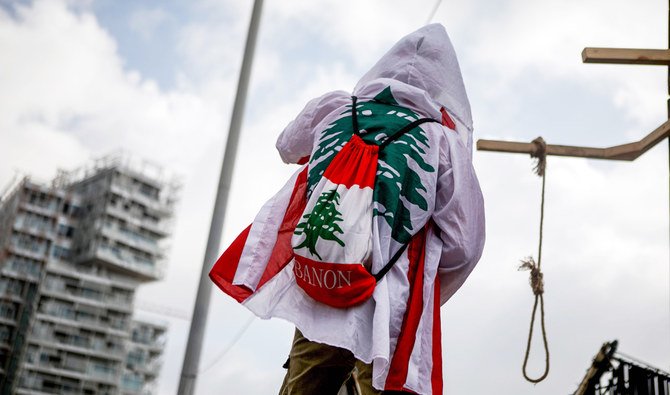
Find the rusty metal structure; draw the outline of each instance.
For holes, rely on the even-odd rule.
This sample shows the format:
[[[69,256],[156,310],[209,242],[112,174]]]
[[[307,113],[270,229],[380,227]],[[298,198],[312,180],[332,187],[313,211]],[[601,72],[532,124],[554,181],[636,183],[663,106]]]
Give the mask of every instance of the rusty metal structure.
[[[617,353],[618,341],[604,343],[592,363],[574,395],[670,395],[670,374],[631,357]]]

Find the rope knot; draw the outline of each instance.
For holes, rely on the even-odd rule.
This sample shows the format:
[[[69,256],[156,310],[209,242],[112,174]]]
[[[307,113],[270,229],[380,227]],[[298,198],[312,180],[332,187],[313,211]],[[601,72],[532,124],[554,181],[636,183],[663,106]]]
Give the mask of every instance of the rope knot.
[[[542,177],[544,175],[546,167],[546,155],[547,145],[542,137],[538,137],[531,142],[535,145],[535,150],[530,155],[532,157],[538,159],[534,167],[534,171],[537,175]]]
[[[544,294],[543,274],[538,266],[532,257],[527,257],[526,259],[521,261],[523,263],[519,266],[519,270],[530,270],[530,275],[529,282],[533,292],[536,296]]]

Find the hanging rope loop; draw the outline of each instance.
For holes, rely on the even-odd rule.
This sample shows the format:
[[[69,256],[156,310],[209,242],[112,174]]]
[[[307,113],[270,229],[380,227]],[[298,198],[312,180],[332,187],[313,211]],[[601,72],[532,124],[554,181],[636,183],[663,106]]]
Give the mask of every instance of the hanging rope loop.
[[[546,143],[542,137],[538,137],[531,142],[535,145],[535,150],[530,156],[537,159],[534,169],[535,173],[542,178],[542,183],[539,236],[538,257],[537,264],[532,257],[527,257],[519,267],[519,270],[530,270],[530,275],[529,282],[533,292],[535,299],[531,317],[529,333],[522,371],[525,379],[530,382],[536,384],[544,380],[549,375],[550,361],[550,357],[545,325],[544,300],[544,287],[543,274],[541,270],[542,249],[545,197],[546,163]],[[543,342],[545,353],[545,369],[543,374],[538,378],[532,378],[527,375],[527,365],[531,349],[531,345],[536,314],[538,303],[540,306],[540,318]]]

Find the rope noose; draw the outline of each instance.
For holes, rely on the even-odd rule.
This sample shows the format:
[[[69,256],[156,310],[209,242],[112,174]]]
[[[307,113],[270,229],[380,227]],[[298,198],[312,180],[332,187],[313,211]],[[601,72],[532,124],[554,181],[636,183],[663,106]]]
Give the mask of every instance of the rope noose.
[[[544,302],[543,295],[544,291],[543,274],[541,270],[542,247],[543,235],[544,207],[545,199],[546,144],[540,136],[531,142],[536,146],[536,151],[530,155],[538,160],[534,170],[536,174],[542,178],[540,225],[538,256],[537,264],[532,257],[527,257],[519,267],[519,270],[530,270],[530,278],[529,280],[535,299],[530,322],[530,327],[522,372],[525,379],[530,382],[535,384],[541,382],[548,376],[550,365],[550,357],[546,333],[545,322]],[[530,353],[531,344],[538,302],[540,306],[540,317],[544,348],[545,350],[545,369],[543,374],[538,378],[534,379],[528,376],[527,371],[527,365]]]

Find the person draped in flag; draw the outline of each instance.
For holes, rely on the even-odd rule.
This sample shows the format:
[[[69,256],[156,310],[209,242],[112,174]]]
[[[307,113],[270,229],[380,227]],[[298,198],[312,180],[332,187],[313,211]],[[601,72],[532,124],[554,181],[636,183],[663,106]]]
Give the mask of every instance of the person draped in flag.
[[[280,135],[276,145],[283,162],[302,165],[284,187],[264,205],[251,225],[241,233],[213,266],[209,277],[222,290],[262,318],[281,317],[297,326],[280,394],[336,394],[355,368],[363,395],[384,393],[443,394],[440,307],[460,288],[480,258],[485,241],[483,198],[472,163],[472,116],[455,52],[443,25],[430,24],[402,38],[360,79],[352,94],[335,90],[311,101]]]

